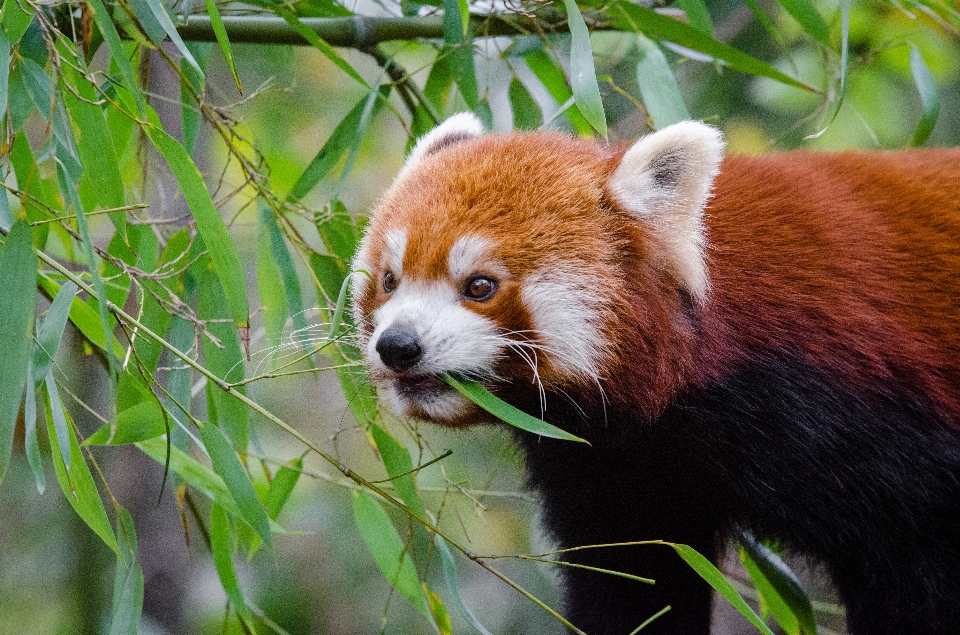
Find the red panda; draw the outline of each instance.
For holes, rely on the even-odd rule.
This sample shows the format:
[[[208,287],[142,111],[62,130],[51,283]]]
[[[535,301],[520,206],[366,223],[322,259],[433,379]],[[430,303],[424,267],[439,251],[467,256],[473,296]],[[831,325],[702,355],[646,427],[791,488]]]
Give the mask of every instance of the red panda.
[[[544,525],[561,547],[660,539],[690,545],[715,561],[736,527],[821,561],[846,606],[848,630],[855,635],[957,633],[960,611],[960,148],[895,152],[792,153],[754,158],[724,155],[720,131],[698,122],[683,122],[642,138],[629,148],[607,146],[553,132],[486,134],[474,116],[460,113],[421,139],[374,211],[355,260],[354,312],[364,356],[380,396],[397,414],[455,427],[490,420],[488,416],[442,381],[444,372],[477,380],[508,403],[588,440],[590,446],[513,431],[525,454],[528,485],[542,497]],[[626,634],[669,604],[671,608],[643,633],[706,635],[710,627],[710,589],[672,550],[654,546],[592,548],[567,554],[577,563],[656,579],[654,586],[582,569],[564,567],[564,612],[573,624],[591,635]]]

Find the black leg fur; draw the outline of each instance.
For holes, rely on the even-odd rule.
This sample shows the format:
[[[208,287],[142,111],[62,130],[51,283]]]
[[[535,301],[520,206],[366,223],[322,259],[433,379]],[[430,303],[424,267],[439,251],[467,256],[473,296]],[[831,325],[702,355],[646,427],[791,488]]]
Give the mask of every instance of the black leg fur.
[[[545,524],[562,547],[653,539],[690,544],[713,560],[730,528],[737,523],[760,536],[780,539],[790,548],[823,561],[847,607],[848,629],[855,635],[956,634],[960,623],[960,433],[926,415],[925,405],[906,399],[896,402],[874,395],[851,395],[838,381],[789,357],[768,360],[715,385],[683,395],[657,422],[638,422],[628,413],[612,412],[587,420],[562,397],[549,401],[547,419],[590,440],[593,448],[516,433],[526,453],[529,485],[542,494]],[[565,568],[565,611],[573,623],[592,635],[624,635],[669,603],[673,608],[643,633],[697,635],[709,632],[710,589],[667,546],[587,549],[562,556],[568,560],[657,579],[653,586],[612,576]]]

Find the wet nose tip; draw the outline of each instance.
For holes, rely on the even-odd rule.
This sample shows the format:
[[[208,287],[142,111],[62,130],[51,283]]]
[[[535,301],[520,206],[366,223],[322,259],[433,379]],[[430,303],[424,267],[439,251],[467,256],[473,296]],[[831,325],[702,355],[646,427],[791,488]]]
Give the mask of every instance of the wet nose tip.
[[[408,328],[402,326],[392,325],[382,332],[377,341],[375,348],[383,363],[394,371],[401,372],[409,369],[419,361],[423,352],[416,334]]]

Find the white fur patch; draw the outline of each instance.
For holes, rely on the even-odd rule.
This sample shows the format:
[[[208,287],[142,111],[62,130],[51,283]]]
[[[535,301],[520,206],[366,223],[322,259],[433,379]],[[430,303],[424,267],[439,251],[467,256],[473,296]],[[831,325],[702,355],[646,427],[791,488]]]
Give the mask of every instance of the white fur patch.
[[[458,281],[482,269],[489,270],[493,264],[489,262],[491,249],[494,243],[487,239],[469,235],[465,235],[459,238],[451,248],[448,257],[448,269],[452,279]]]
[[[566,375],[595,382],[600,379],[599,370],[609,348],[601,333],[601,317],[597,309],[610,301],[596,294],[585,280],[578,284],[576,274],[556,268],[548,268],[525,279],[521,291],[521,298],[532,319],[536,334],[553,366]]]
[[[640,139],[627,151],[608,183],[609,190],[626,209],[645,224],[666,247],[671,258],[669,270],[697,302],[704,302],[709,284],[704,254],[705,242],[703,212],[722,159],[724,143],[720,131],[700,122],[684,121]]]
[[[425,157],[448,145],[481,136],[486,132],[483,124],[473,113],[465,112],[453,115],[418,140],[415,146],[408,156],[406,161],[397,178],[399,179],[417,164]]]
[[[471,407],[468,399],[451,390],[421,394],[412,397],[400,395],[393,381],[394,373],[381,361],[375,345],[383,331],[396,323],[411,329],[416,333],[423,352],[422,357],[410,372],[416,375],[438,375],[449,371],[473,377],[488,377],[492,375],[493,364],[503,353],[503,340],[495,324],[461,305],[458,291],[448,282],[423,283],[407,280],[402,283],[386,302],[371,315],[373,330],[366,347],[366,356],[371,368],[371,374],[397,414],[409,414],[409,409],[413,404],[437,419],[453,419],[455,414]],[[406,403],[408,399],[415,399],[415,404]]]
[[[385,238],[385,248],[381,258],[381,268],[391,271],[399,280],[403,271],[403,260],[405,255],[407,243],[407,236],[405,231],[401,229],[394,229],[387,232]]]

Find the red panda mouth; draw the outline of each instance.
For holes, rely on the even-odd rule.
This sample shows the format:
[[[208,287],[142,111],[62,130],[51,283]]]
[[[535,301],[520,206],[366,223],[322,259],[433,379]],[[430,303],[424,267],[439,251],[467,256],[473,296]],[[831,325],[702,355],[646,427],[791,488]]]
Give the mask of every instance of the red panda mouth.
[[[406,397],[412,397],[421,396],[425,394],[434,394],[449,389],[440,375],[428,374],[413,375],[409,374],[397,374],[394,380],[396,388],[401,396]]]

